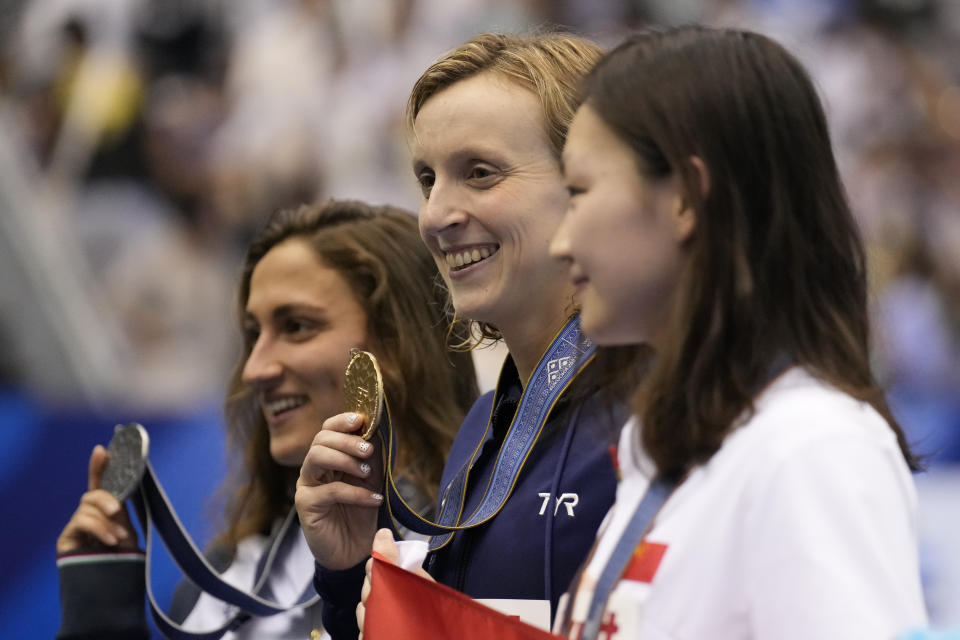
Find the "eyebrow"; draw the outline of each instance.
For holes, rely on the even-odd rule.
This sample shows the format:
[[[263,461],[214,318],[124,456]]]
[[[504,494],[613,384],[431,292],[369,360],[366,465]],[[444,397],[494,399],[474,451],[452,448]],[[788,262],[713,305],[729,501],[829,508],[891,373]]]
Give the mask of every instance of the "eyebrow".
[[[282,319],[298,313],[308,313],[326,318],[327,312],[327,308],[312,305],[295,303],[293,304],[285,304],[276,308],[270,316],[274,319]],[[249,310],[244,310],[244,322],[250,321],[259,322],[255,315]]]
[[[299,304],[295,303],[282,305],[273,311],[274,318],[282,318],[304,312],[317,315],[326,316],[327,312],[326,308],[307,304]]]
[[[475,161],[486,162],[500,165],[512,165],[516,161],[511,161],[500,151],[490,148],[485,148],[481,146],[470,146],[458,150],[447,156],[445,160],[460,163]],[[424,168],[431,166],[423,157],[417,156],[412,158],[411,166],[415,174]]]

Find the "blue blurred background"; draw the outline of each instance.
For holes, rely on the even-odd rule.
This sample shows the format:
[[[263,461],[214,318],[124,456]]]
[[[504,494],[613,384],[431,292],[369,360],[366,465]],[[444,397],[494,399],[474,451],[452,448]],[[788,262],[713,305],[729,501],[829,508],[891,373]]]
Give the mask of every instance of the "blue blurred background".
[[[5,524],[3,536],[3,580],[0,597],[2,603],[2,637],[11,639],[52,638],[58,626],[59,612],[54,543],[86,485],[86,457],[94,445],[108,440],[116,420],[139,421],[151,427],[151,463],[191,534],[200,541],[210,537],[215,519],[211,499],[224,472],[223,439],[218,428],[220,418],[218,405],[201,406],[180,415],[123,411],[98,412],[79,406],[52,408],[43,405],[22,391],[0,393],[0,466]],[[180,576],[164,551],[153,555],[156,561],[154,584],[159,597],[167,603]]]
[[[919,532],[928,609],[938,627],[960,627],[960,320],[960,2],[952,0],[170,0],[5,0],[0,5],[0,477],[3,516],[0,633],[4,638],[49,638],[57,632],[59,613],[53,545],[86,486],[87,459],[93,444],[108,442],[115,423],[139,421],[151,432],[151,461],[189,530],[201,546],[214,532],[221,508],[213,494],[227,467],[220,405],[238,340],[232,306],[239,260],[253,229],[274,209],[324,197],[350,197],[416,208],[419,197],[410,171],[402,121],[404,99],[417,76],[437,55],[478,32],[563,24],[610,46],[635,26],[696,21],[756,29],[779,39],[806,63],[825,100],[841,170],[868,246],[872,275],[877,372],[891,390],[893,406],[917,449],[928,456],[929,470],[917,476],[920,505]],[[154,587],[167,600],[178,575],[161,552]],[[502,352],[478,354],[484,386],[490,387]]]

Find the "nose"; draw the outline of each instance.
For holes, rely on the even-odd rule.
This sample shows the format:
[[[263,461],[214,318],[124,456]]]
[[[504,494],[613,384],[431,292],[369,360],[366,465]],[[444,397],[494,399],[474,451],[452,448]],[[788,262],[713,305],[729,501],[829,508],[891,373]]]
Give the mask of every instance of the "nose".
[[[419,215],[419,222],[421,233],[424,237],[439,235],[444,231],[465,223],[468,217],[466,210],[463,194],[458,190],[456,185],[437,177],[428,197],[422,203]]]
[[[259,389],[263,389],[279,382],[283,372],[283,365],[275,353],[268,336],[261,334],[253,346],[244,364],[241,376],[243,382],[248,385]]]
[[[567,216],[564,216],[554,234],[549,247],[549,253],[552,258],[565,262],[573,261],[570,252],[569,234],[567,227]]]

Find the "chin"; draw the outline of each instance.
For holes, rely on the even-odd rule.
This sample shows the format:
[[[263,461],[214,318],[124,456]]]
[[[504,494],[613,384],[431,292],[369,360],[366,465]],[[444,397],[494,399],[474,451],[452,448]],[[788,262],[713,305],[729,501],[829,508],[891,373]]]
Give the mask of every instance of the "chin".
[[[589,313],[588,309],[581,307],[580,311],[581,315],[581,328],[588,338],[594,343],[600,346],[605,346],[609,344],[609,337],[603,323]]]
[[[623,327],[617,327],[607,319],[591,316],[587,310],[581,309],[581,328],[588,338],[595,344],[599,346],[619,346],[635,344],[642,340],[631,335],[631,332]]]
[[[458,319],[468,320],[474,322],[484,322],[496,325],[496,322],[490,319],[491,314],[488,306],[473,300],[467,300],[459,302],[454,298],[453,305]]]
[[[306,455],[306,451],[301,450],[297,448],[284,447],[280,446],[276,447],[271,446],[271,457],[278,465],[291,468],[300,468]]]

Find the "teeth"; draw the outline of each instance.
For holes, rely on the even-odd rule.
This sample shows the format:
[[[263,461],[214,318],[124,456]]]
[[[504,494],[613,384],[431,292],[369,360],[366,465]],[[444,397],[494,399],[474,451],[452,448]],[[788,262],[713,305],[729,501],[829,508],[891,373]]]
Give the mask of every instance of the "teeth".
[[[266,404],[266,408],[271,415],[276,415],[284,411],[304,405],[307,400],[302,396],[296,397],[288,397],[272,401]]]
[[[489,257],[493,252],[488,247],[484,247],[477,249],[467,250],[455,253],[446,253],[445,260],[448,266],[453,267],[462,267]]]

